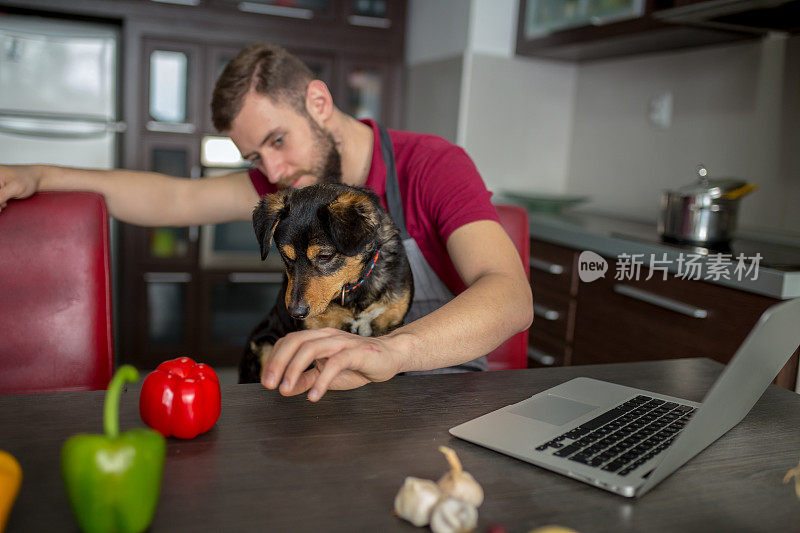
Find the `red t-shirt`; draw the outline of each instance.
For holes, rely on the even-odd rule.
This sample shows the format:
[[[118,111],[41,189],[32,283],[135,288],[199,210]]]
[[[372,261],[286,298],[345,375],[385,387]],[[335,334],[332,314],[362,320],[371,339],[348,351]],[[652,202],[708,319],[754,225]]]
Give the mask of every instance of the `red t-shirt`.
[[[474,164],[464,150],[437,136],[388,129],[393,146],[399,187],[403,203],[407,231],[415,240],[430,266],[454,294],[462,292],[466,287],[452,264],[446,249],[446,241],[455,230],[468,223],[479,220],[499,221],[496,211],[490,200],[491,194],[486,188]],[[367,119],[361,121],[372,127],[374,140],[372,159],[366,183],[380,198],[382,205],[386,209],[386,168],[382,156],[379,131],[374,121]],[[253,169],[248,173],[258,195],[270,194],[277,191],[260,170]]]

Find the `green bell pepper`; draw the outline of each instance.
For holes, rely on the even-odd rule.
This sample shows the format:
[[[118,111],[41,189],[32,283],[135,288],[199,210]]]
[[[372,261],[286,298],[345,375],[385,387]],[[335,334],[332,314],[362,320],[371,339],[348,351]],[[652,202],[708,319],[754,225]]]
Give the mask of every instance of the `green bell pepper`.
[[[62,473],[69,501],[80,526],[85,532],[140,532],[145,530],[152,520],[159,496],[166,450],[165,438],[156,431],[142,428],[119,434],[118,409],[121,391],[124,381],[135,382],[140,378],[137,370],[129,365],[122,365],[115,374],[107,390],[104,407],[104,435],[92,434],[81,434],[70,437],[63,446],[61,455]]]

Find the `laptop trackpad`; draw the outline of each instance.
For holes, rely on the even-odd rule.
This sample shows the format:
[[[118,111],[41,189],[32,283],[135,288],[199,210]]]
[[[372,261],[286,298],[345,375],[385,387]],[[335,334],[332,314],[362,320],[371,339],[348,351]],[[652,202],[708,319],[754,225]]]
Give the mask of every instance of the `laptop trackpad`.
[[[597,408],[597,406],[586,404],[572,400],[548,394],[539,398],[529,400],[509,410],[509,412],[547,423],[559,426],[567,423]]]

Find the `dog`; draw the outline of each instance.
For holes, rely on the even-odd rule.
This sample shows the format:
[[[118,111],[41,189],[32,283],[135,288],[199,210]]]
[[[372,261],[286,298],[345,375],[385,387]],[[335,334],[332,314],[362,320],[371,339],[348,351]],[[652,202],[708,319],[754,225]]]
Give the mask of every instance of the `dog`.
[[[411,269],[397,228],[375,194],[366,188],[334,183],[321,183],[299,189],[287,190],[263,196],[253,212],[253,225],[260,247],[262,260],[266,259],[273,242],[285,265],[282,287],[275,305],[262,322],[250,334],[239,366],[239,383],[260,382],[262,364],[277,340],[290,332],[306,329],[332,327],[364,336],[381,336],[401,326],[410,307],[414,291]]]

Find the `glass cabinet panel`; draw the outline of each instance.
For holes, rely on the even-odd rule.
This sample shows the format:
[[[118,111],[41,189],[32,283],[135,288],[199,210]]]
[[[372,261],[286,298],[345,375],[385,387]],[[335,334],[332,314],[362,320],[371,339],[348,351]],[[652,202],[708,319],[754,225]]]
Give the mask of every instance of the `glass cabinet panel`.
[[[359,16],[380,17],[385,17],[387,14],[387,4],[386,0],[352,0],[352,13]]]
[[[227,282],[213,284],[211,288],[211,325],[210,330],[211,342],[216,345],[235,346],[243,346],[254,327],[261,322],[273,306],[279,294],[281,286],[281,274],[232,273]]]
[[[186,288],[185,283],[175,282],[155,282],[147,282],[146,288],[147,298],[147,333],[148,345],[153,347],[174,346],[184,343],[185,320],[184,313],[184,305]]]
[[[189,155],[186,149],[182,148],[174,148],[154,147],[151,151],[149,170],[176,177],[186,177],[189,167]]]
[[[201,164],[205,167],[220,167],[228,169],[246,168],[249,167],[249,163],[241,157],[241,153],[229,137],[219,136],[204,136],[201,141]],[[204,175],[211,175],[207,171]]]
[[[346,74],[346,112],[358,119],[369,118],[378,121],[382,120],[381,106],[383,89],[383,72],[378,68],[356,67],[349,70]]]
[[[241,253],[260,257],[260,251],[259,244],[254,231],[252,223],[244,221],[238,221],[234,222],[217,224],[213,235],[212,247],[214,252],[226,254],[229,253]]]
[[[644,8],[644,0],[527,0],[525,7],[524,32],[526,38],[536,38],[557,31],[591,25],[597,25],[641,16]]]
[[[146,170],[160,173],[175,177],[188,177],[192,174],[193,149],[190,145],[192,141],[176,141],[147,139],[143,144],[146,151]],[[145,228],[141,230],[145,236],[145,254],[148,259],[163,260],[185,260],[189,258],[193,236],[198,232],[197,228],[175,227],[159,227],[157,228]]]
[[[177,51],[153,50],[150,55],[150,74],[149,113],[153,120],[164,122],[182,123],[187,121],[187,95],[188,58],[186,53]]]

